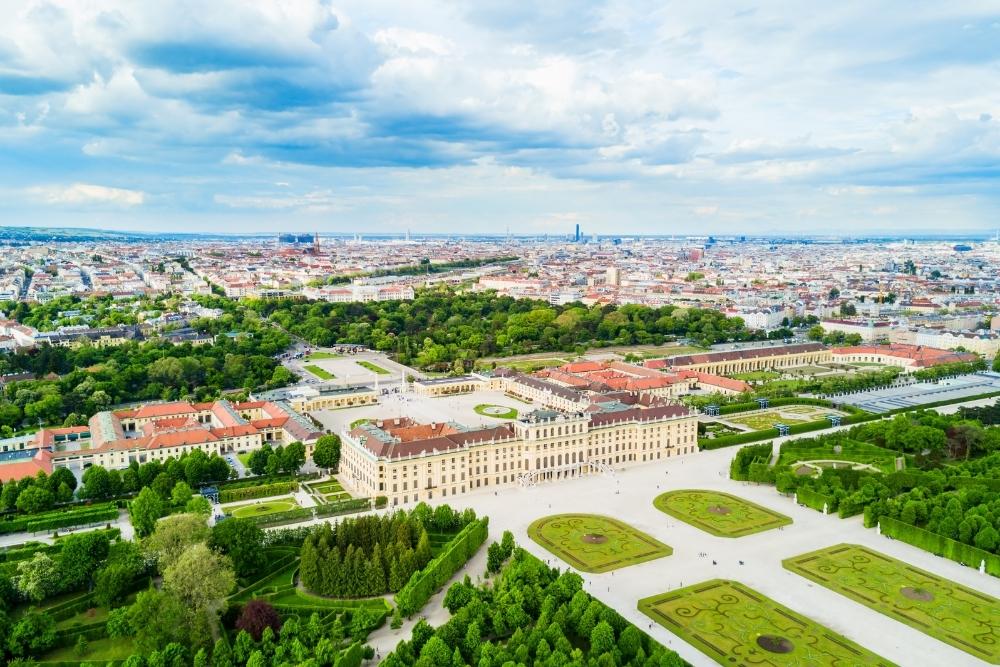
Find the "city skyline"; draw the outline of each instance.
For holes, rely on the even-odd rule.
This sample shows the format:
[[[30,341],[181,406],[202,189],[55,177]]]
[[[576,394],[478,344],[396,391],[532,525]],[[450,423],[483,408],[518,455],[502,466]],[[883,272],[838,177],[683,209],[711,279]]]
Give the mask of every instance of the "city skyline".
[[[888,5],[847,4],[817,16],[809,5],[547,3],[540,9],[494,3],[404,5],[300,0],[281,4],[146,5],[14,2],[0,34],[0,220],[3,224],[150,231],[241,233],[294,230],[324,233],[421,234],[572,234],[577,224],[588,235],[778,234],[899,235],[942,232],[992,235],[999,204],[1000,96],[994,83],[1000,14],[971,3],[909,8],[901,15]]]

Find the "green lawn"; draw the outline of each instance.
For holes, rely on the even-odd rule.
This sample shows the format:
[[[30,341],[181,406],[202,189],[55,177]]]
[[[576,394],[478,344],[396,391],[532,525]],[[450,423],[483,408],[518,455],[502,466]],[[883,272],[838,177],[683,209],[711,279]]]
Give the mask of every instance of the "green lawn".
[[[348,428],[352,430],[355,428],[365,423],[372,421],[370,418],[361,418],[351,422]]]
[[[726,493],[701,490],[678,490],[662,494],[654,500],[654,506],[661,511],[704,531],[720,537],[741,537],[791,524],[792,520],[788,517],[751,502]]]
[[[305,361],[314,361],[334,359],[341,358],[342,355],[334,353],[319,351],[310,354],[305,357]]]
[[[39,664],[43,665],[48,662],[70,662],[77,663],[81,662],[100,663],[111,661],[125,660],[136,651],[132,638],[104,638],[94,640],[89,642],[88,649],[82,658],[77,655],[74,646],[61,647],[43,656]]]
[[[253,503],[223,508],[225,512],[230,514],[236,518],[257,517],[296,509],[300,506],[293,500],[279,500],[259,503]]]
[[[312,364],[304,365],[304,369],[322,380],[330,380],[335,378],[335,375],[316,365]]]
[[[604,516],[584,514],[564,514],[545,517],[535,521],[528,527],[528,534],[531,539],[574,567],[582,571],[600,573],[668,556],[672,553],[672,548],[622,522]]]
[[[341,485],[335,481],[330,481],[319,484],[309,484],[310,488],[314,491],[321,494],[339,492],[343,490]]]
[[[245,467],[249,467],[249,462],[252,452],[246,452],[244,453],[237,454],[238,459]]]
[[[380,375],[387,375],[391,372],[373,363],[366,360],[360,360],[355,362],[360,366],[368,370]]]
[[[671,632],[723,665],[738,665],[836,667],[874,666],[889,667],[893,664],[829,629],[737,582],[717,579],[639,600],[638,609]]]
[[[518,415],[518,411],[514,408],[510,408],[505,406],[486,404],[481,404],[474,407],[474,411],[478,414],[499,419],[516,419]]]
[[[914,567],[906,563],[858,545],[841,544],[782,561],[783,567],[870,608],[992,664],[1000,664],[1000,600]]]

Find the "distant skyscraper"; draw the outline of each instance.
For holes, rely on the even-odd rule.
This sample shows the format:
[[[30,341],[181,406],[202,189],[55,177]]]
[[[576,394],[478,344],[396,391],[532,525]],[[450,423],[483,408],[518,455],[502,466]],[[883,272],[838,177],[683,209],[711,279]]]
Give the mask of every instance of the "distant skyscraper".
[[[575,236],[573,241],[578,242],[582,239],[581,238],[580,226],[578,222],[575,226]]]

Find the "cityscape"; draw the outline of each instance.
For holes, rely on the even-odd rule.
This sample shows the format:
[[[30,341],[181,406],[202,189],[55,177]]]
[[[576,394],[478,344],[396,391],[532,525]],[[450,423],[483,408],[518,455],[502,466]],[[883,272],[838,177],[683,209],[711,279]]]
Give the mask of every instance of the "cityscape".
[[[1000,13],[969,2],[944,7],[602,3],[364,3],[309,0],[163,4],[13,0],[0,37],[0,661],[17,667],[520,667],[853,666],[1000,665],[1000,124]]]

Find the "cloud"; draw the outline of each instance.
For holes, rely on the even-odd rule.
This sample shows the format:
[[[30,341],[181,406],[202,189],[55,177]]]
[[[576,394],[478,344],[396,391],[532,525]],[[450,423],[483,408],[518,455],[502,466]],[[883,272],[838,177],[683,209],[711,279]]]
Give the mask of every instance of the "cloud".
[[[8,0],[0,36],[0,175],[9,190],[33,195],[0,202],[4,220],[31,219],[44,204],[50,218],[71,222],[95,203],[129,213],[140,224],[218,225],[285,224],[298,219],[370,229],[406,224],[485,231],[562,225],[558,211],[580,211],[593,231],[675,232],[683,229],[796,228],[803,210],[822,229],[869,229],[864,218],[929,228],[992,224],[1000,204],[1000,93],[995,86],[1000,18],[994,8],[971,1],[915,5],[902,14],[892,8],[852,2],[818,14],[808,2],[737,9],[719,0],[665,6],[652,0],[555,0],[536,4],[486,0],[458,4],[441,0],[421,3],[311,0],[142,3],[107,0],[86,3]],[[93,190],[90,183],[128,183],[133,190]],[[349,209],[351,216],[322,215]]]
[[[47,204],[63,205],[88,204],[100,204],[130,207],[142,205],[145,201],[147,195],[142,191],[83,183],[75,183],[67,186],[48,185],[29,188],[28,193],[35,198]]]

